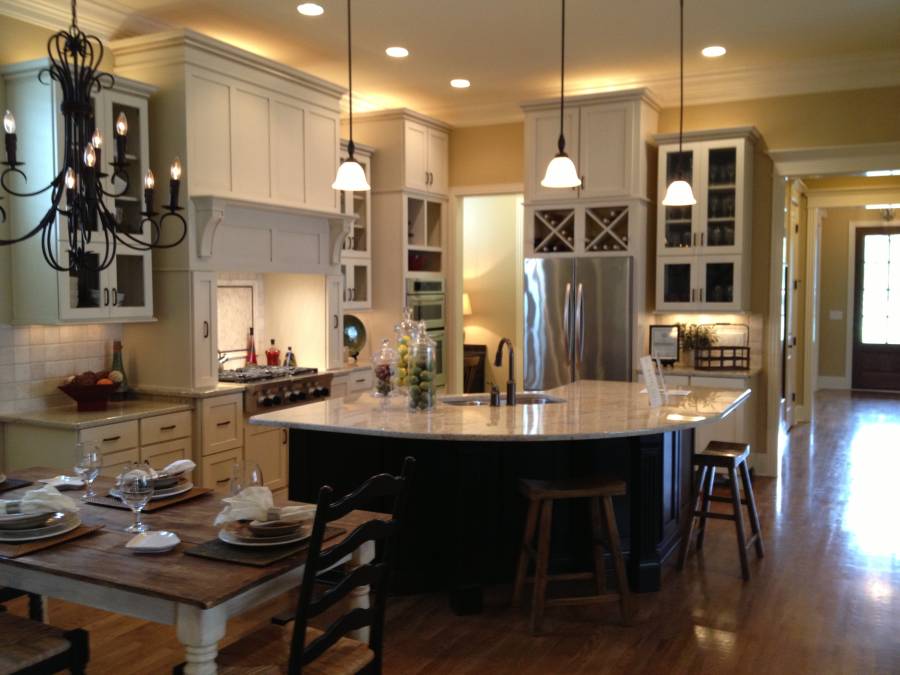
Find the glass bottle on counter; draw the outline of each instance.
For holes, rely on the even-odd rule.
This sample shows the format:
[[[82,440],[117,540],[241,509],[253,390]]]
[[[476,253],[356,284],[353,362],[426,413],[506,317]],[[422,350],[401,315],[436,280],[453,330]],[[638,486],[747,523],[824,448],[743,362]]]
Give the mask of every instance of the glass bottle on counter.
[[[434,407],[436,399],[434,378],[436,373],[436,342],[430,338],[423,321],[416,330],[416,335],[409,349],[407,382],[409,406],[410,410],[430,410]]]
[[[112,364],[110,370],[110,378],[118,385],[110,398],[117,401],[125,400],[128,394],[129,388],[125,371],[122,351],[123,346],[121,341],[115,340],[113,344]]]
[[[295,356],[291,346],[289,345],[285,354],[283,366],[289,368],[296,368],[297,364]]]
[[[397,372],[398,384],[402,389],[407,387],[409,353],[410,347],[417,335],[418,331],[418,325],[412,320],[412,310],[408,307],[403,310],[403,319],[395,328],[398,358],[398,368]]]
[[[279,366],[281,353],[275,344],[275,339],[270,339],[270,347],[265,351],[267,366]]]
[[[394,395],[397,384],[398,358],[397,351],[391,348],[389,339],[383,339],[380,351],[373,357],[373,364],[375,383],[374,396],[381,398],[385,400],[390,396]]]
[[[248,342],[247,347],[246,366],[257,365],[257,358],[255,346],[254,330],[252,326],[249,329]]]

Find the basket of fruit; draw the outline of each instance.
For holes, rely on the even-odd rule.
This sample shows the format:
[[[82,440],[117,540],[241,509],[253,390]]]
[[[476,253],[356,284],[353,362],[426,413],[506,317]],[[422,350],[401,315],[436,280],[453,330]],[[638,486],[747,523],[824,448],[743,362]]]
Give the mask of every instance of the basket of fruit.
[[[78,411],[102,411],[107,409],[109,398],[119,385],[114,381],[118,371],[109,372],[103,371],[97,372],[87,371],[79,375],[70,377],[64,384],[57,387],[71,398],[76,401]]]

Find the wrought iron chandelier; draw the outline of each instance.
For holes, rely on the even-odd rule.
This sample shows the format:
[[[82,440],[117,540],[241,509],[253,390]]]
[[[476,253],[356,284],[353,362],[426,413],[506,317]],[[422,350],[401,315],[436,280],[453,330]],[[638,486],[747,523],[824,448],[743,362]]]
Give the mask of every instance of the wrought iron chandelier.
[[[101,160],[103,137],[96,124],[91,95],[113,87],[115,81],[113,75],[98,70],[103,56],[103,46],[99,38],[82,32],[77,25],[76,0],[71,0],[72,22],[68,30],[59,31],[48,39],[49,67],[38,73],[39,82],[52,86],[54,81],[61,89],[63,125],[62,167],[47,186],[32,192],[19,192],[6,183],[11,175],[17,174],[27,181],[22,162],[17,161],[16,120],[9,110],[3,117],[7,168],[0,175],[0,185],[8,193],[21,198],[33,197],[50,191],[50,206],[39,222],[21,236],[0,240],[0,245],[13,245],[41,234],[43,258],[52,269],[62,272],[101,271],[114,262],[118,245],[141,251],[175,247],[183,241],[187,232],[187,225],[178,203],[182,166],[176,157],[170,170],[170,198],[161,217],[153,209],[155,178],[149,169],[144,180],[144,207],[140,214],[141,231],[148,227],[150,236],[145,239],[124,229],[106,205],[106,199],[120,197],[129,190],[126,153],[128,123],[124,113],[120,113],[115,123],[115,154],[110,164],[111,174],[104,173]],[[171,218],[181,224],[181,233],[175,241],[160,244],[164,221]],[[95,263],[87,249],[93,238],[103,245],[103,251]],[[58,244],[56,223],[66,228],[67,238]],[[58,249],[67,245],[68,260],[62,261]],[[104,178],[110,178],[108,190],[104,184]],[[0,207],[0,215],[5,221],[6,213]]]

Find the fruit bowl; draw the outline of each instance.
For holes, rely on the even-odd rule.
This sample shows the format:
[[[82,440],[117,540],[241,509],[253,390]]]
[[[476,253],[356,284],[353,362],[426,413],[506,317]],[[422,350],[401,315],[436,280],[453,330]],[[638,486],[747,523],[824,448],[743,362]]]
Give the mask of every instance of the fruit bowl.
[[[73,382],[68,384],[60,385],[58,388],[75,401],[79,412],[92,411],[102,411],[107,409],[108,402],[110,397],[118,385],[114,383],[106,384],[82,385]]]

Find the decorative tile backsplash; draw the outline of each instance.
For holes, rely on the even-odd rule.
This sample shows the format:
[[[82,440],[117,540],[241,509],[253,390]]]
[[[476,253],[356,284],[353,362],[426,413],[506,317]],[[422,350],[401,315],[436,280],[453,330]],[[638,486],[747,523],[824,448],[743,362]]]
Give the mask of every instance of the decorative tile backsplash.
[[[94,371],[108,368],[111,363],[113,341],[122,339],[122,324],[96,325],[41,326],[13,326],[0,323],[0,413],[10,414],[27,412],[67,404],[71,400],[56,388],[67,376],[89,370]]]

